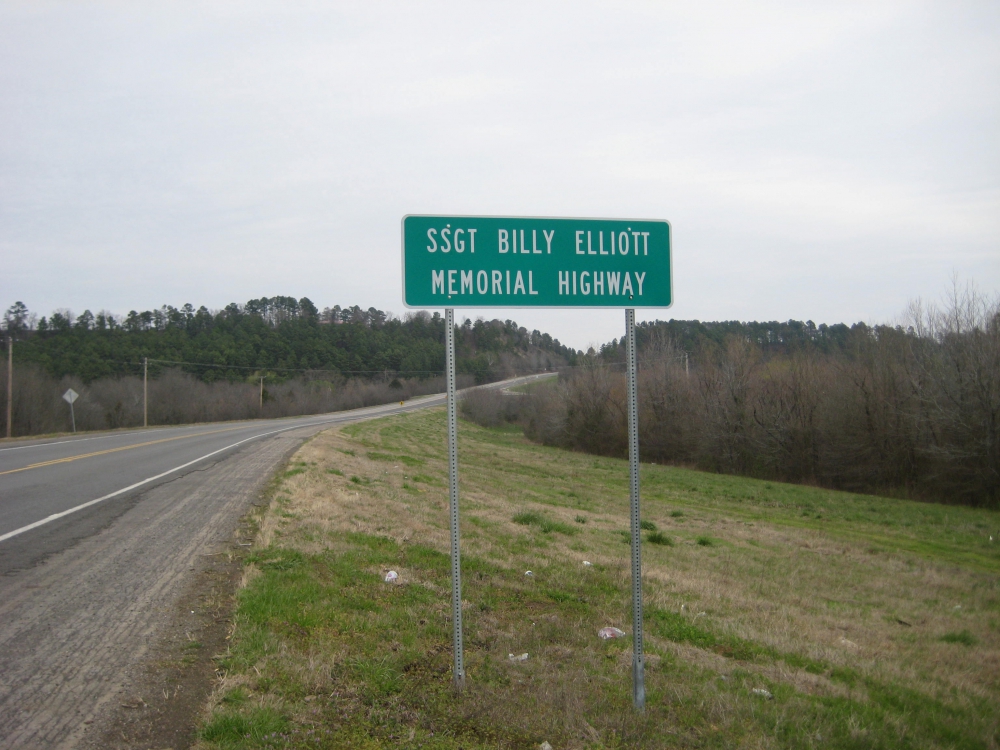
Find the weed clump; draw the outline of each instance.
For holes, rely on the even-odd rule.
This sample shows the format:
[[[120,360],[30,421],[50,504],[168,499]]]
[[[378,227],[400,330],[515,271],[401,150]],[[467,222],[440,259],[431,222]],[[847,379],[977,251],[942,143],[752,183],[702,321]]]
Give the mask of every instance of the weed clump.
[[[643,530],[652,531],[656,531],[657,527],[655,523],[651,521],[647,520],[642,520],[640,523],[640,528]]]
[[[696,538],[696,542],[699,546],[703,546],[708,547],[714,546],[715,542],[711,537],[707,536],[700,536]]]
[[[267,743],[275,737],[288,731],[290,724],[288,718],[273,708],[269,707],[261,707],[239,714],[222,713],[215,716],[201,731],[202,738],[208,741],[222,744],[226,746],[235,745],[243,745],[248,739],[255,744]]]
[[[522,525],[534,525],[542,523],[542,518],[540,514],[533,512],[523,512],[515,515],[512,519],[515,523]]]
[[[548,519],[536,512],[523,512],[515,515],[512,520],[518,524],[538,527],[545,534],[556,532],[569,536],[575,535],[579,530],[566,524]]]
[[[647,542],[657,545],[668,546],[673,546],[673,542],[671,538],[665,534],[659,531],[653,531],[646,536]]]

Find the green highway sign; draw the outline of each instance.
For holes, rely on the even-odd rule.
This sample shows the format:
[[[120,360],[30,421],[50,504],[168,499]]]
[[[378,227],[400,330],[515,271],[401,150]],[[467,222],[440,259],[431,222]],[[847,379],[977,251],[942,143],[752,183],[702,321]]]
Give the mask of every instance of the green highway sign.
[[[402,218],[403,302],[408,307],[509,307],[666,308],[672,305],[671,231],[667,221],[639,220],[411,215]]]

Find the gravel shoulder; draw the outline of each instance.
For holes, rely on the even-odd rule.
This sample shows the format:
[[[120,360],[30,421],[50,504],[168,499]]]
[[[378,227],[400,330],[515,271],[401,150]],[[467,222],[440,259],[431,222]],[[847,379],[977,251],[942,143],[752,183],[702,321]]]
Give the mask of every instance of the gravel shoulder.
[[[4,748],[136,747],[181,747],[189,744],[195,716],[211,686],[211,657],[224,647],[233,577],[239,569],[240,522],[277,466],[320,426],[311,426],[248,444],[235,454],[156,487],[137,498],[121,500],[131,506],[95,534],[29,568],[0,576],[0,737]]]

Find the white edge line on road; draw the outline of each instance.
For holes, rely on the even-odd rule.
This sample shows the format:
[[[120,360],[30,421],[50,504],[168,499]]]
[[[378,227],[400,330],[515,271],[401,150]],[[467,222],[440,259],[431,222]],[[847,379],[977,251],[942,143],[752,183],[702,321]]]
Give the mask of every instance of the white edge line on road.
[[[189,425],[164,426],[156,429],[145,429],[88,437],[83,437],[49,442],[33,443],[29,445],[15,446],[0,448],[0,452],[36,448],[43,448],[51,446],[87,441],[148,434],[152,432],[165,432],[171,430],[212,426],[218,423],[197,423]],[[445,394],[427,394],[412,398],[411,403],[425,399],[440,396]],[[300,415],[292,418],[306,418],[327,415]],[[382,404],[375,407],[362,407],[365,408],[376,408]],[[343,414],[349,412],[333,412]],[[241,429],[237,425],[234,429]],[[246,425],[250,428],[254,425]],[[26,439],[32,439],[29,435]]]
[[[390,415],[400,408],[392,405],[379,405],[341,413],[330,419],[308,422],[304,424],[298,424],[258,434],[216,450],[186,463],[140,481],[124,488],[58,513],[49,516],[0,536],[0,542],[36,528],[106,500],[123,494],[218,454],[252,440],[291,430],[344,421],[353,421],[368,414],[377,415],[380,409],[386,411]],[[409,412],[413,407],[401,409]],[[432,398],[441,394],[431,394]]]
[[[52,515],[0,536],[0,542],[51,522],[101,502],[123,494],[144,485],[186,468],[194,464],[242,444],[256,439],[286,431],[308,427],[329,422],[344,421],[344,416],[335,419],[296,425],[255,435],[214,451],[181,465],[168,470],[152,477],[147,478],[124,488]]]
[[[286,431],[341,421],[348,421],[363,415],[356,413],[345,412],[332,419],[296,425],[255,435],[224,447],[181,465],[135,483],[129,486],[66,510],[49,516],[0,536],[1,542],[104,501],[123,494],[218,454],[247,442],[260,438]],[[430,394],[419,399],[424,400],[436,397],[440,398],[442,394]],[[381,405],[367,408],[373,411],[389,405]],[[387,410],[392,415],[394,404]]]
[[[159,430],[144,429],[98,436],[75,438],[57,441],[37,443],[29,445],[15,446],[0,448],[0,452],[36,448],[43,448],[51,446],[94,440],[107,439],[145,434],[156,431],[163,431],[164,427]],[[442,396],[447,394],[426,394],[411,398],[411,403]],[[196,427],[207,426],[213,423],[204,423],[192,425],[181,425],[165,427],[166,430],[175,429],[182,429],[188,427]],[[531,376],[523,376],[525,380],[549,376],[550,372]],[[495,384],[486,384],[487,388]],[[301,415],[307,418],[312,415]],[[513,387],[512,383],[505,387]],[[5,537],[0,537],[1,542]]]

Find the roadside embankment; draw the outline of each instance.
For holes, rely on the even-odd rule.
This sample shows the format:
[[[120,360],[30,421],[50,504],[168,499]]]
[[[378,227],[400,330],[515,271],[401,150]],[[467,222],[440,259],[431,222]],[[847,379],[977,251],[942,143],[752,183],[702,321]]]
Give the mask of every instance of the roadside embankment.
[[[201,727],[200,748],[525,748],[549,742],[553,748],[686,747],[995,747],[1000,719],[1000,550],[998,513],[873,497],[659,466],[642,466],[648,710],[638,717],[631,708],[627,462],[534,445],[513,428],[485,429],[463,422],[460,427],[461,502],[467,690],[452,693],[446,450],[442,410],[370,421],[324,432],[305,444],[275,481],[272,503],[257,519],[256,541],[247,559],[229,650],[219,656],[220,680]],[[602,642],[598,629],[620,627],[627,636]]]

